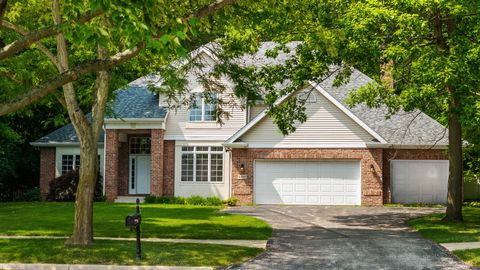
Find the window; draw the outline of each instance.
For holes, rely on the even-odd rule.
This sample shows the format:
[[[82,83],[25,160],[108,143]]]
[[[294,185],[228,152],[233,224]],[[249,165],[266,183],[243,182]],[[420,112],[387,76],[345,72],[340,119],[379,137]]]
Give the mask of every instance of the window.
[[[78,169],[80,165],[80,156],[78,155],[62,155],[62,160],[61,173],[62,175],[72,170]]]
[[[130,154],[150,154],[151,150],[151,139],[148,137],[133,137],[131,138],[130,139]]]
[[[80,155],[62,155],[61,174],[62,175],[72,170],[78,170],[80,166]],[[100,173],[102,173],[100,167],[100,155],[97,156],[98,162],[98,167],[100,171]]]
[[[204,121],[217,121],[216,117],[217,101],[217,93],[210,93],[205,97],[203,97],[202,94],[194,94],[192,102],[189,109],[189,121],[193,122]]]
[[[181,182],[223,182],[223,147],[193,146],[187,146],[182,148],[181,171]]]

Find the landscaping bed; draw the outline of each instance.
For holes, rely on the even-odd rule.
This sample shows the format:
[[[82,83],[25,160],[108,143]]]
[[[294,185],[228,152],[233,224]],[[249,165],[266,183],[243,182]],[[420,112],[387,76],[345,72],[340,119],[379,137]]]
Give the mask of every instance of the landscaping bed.
[[[0,239],[0,262],[9,263],[49,263],[72,264],[95,264],[118,265],[154,265],[177,266],[219,266],[242,262],[248,259],[256,256],[263,251],[263,249],[234,246],[203,244],[167,243],[158,243],[146,242],[142,243],[142,254],[143,258],[139,261],[135,260],[135,243],[132,241],[118,241],[98,240],[91,246],[84,248],[65,247],[63,239],[26,239],[19,240],[7,239]]]
[[[263,221],[250,216],[235,215],[219,212],[223,206],[162,205],[158,204],[141,204],[142,218],[142,237],[197,239],[246,239],[261,240],[268,239],[271,235],[272,230],[270,225]],[[14,235],[67,236],[71,235],[73,228],[74,204],[66,202],[33,202],[29,203],[0,203],[0,235]],[[135,212],[135,204],[124,204],[99,202],[94,204],[94,236],[101,237],[135,237],[134,233],[124,226],[125,216]]]

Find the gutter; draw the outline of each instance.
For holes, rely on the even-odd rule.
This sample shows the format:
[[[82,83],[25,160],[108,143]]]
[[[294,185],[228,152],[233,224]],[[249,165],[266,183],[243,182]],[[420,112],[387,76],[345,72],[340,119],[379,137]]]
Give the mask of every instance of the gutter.
[[[366,143],[366,147],[369,148],[377,148],[404,149],[448,149],[448,145],[440,144],[432,145],[428,145],[400,144],[379,143]]]
[[[71,146],[78,146],[80,145],[79,142],[31,142],[30,145],[36,147],[54,147]],[[98,142],[98,146],[102,146],[103,148],[104,142]]]
[[[223,143],[222,145],[227,148],[246,148],[248,147],[248,143],[242,142],[236,142],[232,143]]]

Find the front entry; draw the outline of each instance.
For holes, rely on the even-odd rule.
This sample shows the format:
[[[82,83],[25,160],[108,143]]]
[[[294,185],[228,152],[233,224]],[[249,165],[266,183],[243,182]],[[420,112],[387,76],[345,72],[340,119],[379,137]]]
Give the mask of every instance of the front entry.
[[[130,155],[130,159],[129,182],[129,194],[150,194],[150,155]]]

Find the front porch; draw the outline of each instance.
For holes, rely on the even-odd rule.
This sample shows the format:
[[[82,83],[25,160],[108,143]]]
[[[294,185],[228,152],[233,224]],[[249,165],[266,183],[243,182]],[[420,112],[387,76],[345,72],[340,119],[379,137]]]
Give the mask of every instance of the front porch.
[[[166,143],[163,139],[164,129],[106,129],[105,156],[105,195],[108,201],[114,201],[120,196],[142,196],[150,194],[158,196],[167,195],[173,195],[173,169],[164,170],[165,164],[169,166],[174,158],[174,142],[172,147],[170,147],[171,143],[167,142],[167,152],[165,148]]]

